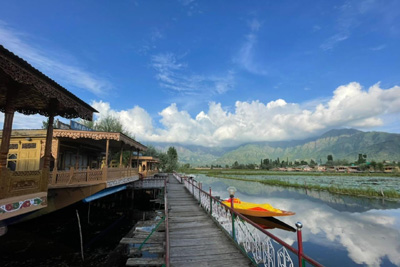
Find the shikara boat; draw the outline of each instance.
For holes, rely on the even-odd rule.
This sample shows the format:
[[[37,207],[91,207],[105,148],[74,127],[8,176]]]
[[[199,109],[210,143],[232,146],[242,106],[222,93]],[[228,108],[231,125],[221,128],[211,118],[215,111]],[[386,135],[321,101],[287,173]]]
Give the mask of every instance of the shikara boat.
[[[270,204],[266,203],[261,204],[241,201],[241,200],[237,198],[233,198],[234,209],[241,214],[246,216],[261,217],[267,217],[286,216],[290,216],[295,214],[294,212],[281,210],[273,207]],[[222,203],[230,207],[231,205],[231,199],[227,199],[227,200],[222,201]]]
[[[275,228],[283,230],[292,232],[296,232],[295,228],[273,217],[257,217],[246,215],[244,215],[244,216],[252,221],[257,224],[264,229],[275,229]]]

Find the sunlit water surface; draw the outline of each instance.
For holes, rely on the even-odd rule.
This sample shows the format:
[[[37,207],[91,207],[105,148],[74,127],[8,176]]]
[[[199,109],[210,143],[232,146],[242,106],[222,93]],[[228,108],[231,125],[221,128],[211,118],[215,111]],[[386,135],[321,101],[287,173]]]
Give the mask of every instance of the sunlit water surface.
[[[200,174],[195,176],[195,179],[203,183],[203,189],[208,191],[208,187],[212,187],[212,194],[223,198],[228,198],[227,186],[235,186],[238,190],[234,196],[244,201],[259,203],[270,203],[275,207],[283,210],[294,211],[297,215],[278,218],[286,223],[293,226],[299,221],[303,224],[303,242],[304,252],[311,257],[326,266],[400,266],[400,203],[391,201],[329,194],[328,192],[318,192],[300,189],[285,188],[266,185],[256,182],[249,182],[208,177]],[[271,232],[291,245],[296,244],[296,234],[278,229],[271,230]]]

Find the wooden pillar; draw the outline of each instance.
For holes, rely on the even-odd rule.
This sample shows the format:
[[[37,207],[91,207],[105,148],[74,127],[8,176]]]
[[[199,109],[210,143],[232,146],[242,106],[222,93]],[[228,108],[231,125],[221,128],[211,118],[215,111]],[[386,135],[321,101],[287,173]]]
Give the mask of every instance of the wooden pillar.
[[[133,152],[131,147],[130,149],[129,164],[129,168],[132,168],[132,154]]]
[[[106,148],[105,163],[105,167],[108,168],[108,161],[109,147],[109,139],[107,139],[106,142]]]
[[[79,147],[78,147],[76,152],[75,159],[76,160],[75,163],[75,169],[78,170],[80,166],[79,161]]]
[[[57,146],[56,144],[56,156],[54,162],[54,171],[57,171],[58,169],[59,160],[60,152],[59,153],[60,147],[60,142],[59,138],[56,142]]]
[[[139,150],[137,150],[137,166],[139,172]]]
[[[10,139],[11,139],[12,125],[14,115],[14,111],[12,108],[8,107],[9,108],[6,107],[3,126],[2,139],[0,150],[0,167],[2,168],[6,168],[7,166],[7,161],[9,149]]]
[[[45,149],[44,158],[43,169],[49,169],[50,167],[51,153],[53,134],[53,128],[54,118],[54,114],[50,114],[49,118],[48,123],[46,138]]]
[[[122,168],[123,153],[123,144],[121,144],[120,155],[120,160],[119,167]]]

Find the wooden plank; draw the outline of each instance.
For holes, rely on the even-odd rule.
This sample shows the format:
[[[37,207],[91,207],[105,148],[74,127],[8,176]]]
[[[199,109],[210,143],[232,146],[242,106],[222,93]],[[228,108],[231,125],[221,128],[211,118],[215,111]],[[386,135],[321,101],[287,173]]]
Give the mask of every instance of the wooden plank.
[[[217,254],[209,255],[211,254],[199,255],[180,255],[176,257],[174,256],[170,262],[172,263],[177,262],[194,262],[213,261],[217,261],[228,260],[239,259],[243,258],[243,255],[239,253],[239,254],[235,251],[231,251],[233,252],[222,254]]]
[[[165,260],[161,258],[128,258],[127,263],[126,261],[126,266],[162,266],[164,263],[165,265]]]
[[[236,252],[236,249],[231,247],[218,247],[207,245],[200,245],[195,247],[191,247],[183,249],[179,247],[174,247],[170,249],[170,255],[174,257],[176,256],[179,257],[183,255],[183,256],[187,256],[216,255],[234,253]]]
[[[120,242],[120,244],[140,244],[144,242],[145,238],[122,238]],[[146,241],[146,244],[161,244],[166,240],[163,238],[153,238],[155,239],[150,239]]]
[[[134,235],[134,237],[137,238],[145,238],[149,236],[151,234],[148,232],[136,232],[135,230]],[[157,237],[158,238],[165,237],[165,233],[163,232],[153,232],[150,237],[151,238]]]
[[[180,262],[175,262],[171,263],[171,266],[176,267],[212,267],[216,266],[221,267],[226,267],[249,266],[253,266],[250,262],[249,260],[243,259],[236,259],[234,260],[220,260],[206,261]]]
[[[156,253],[160,254],[165,252],[164,246],[161,244],[150,244],[152,245],[147,245],[142,247],[141,251],[143,252]],[[138,248],[131,248],[130,250],[130,254],[135,254],[139,253],[139,252]]]
[[[244,255],[241,252],[218,226],[213,221],[206,212],[186,189],[174,179],[170,179],[168,186],[169,222],[170,252],[170,258],[171,266],[251,266],[251,261]]]

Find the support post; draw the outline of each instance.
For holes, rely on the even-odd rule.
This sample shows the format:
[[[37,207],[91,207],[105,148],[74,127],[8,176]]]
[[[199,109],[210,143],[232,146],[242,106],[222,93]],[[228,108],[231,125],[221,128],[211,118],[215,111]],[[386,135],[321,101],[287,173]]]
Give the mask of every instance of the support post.
[[[233,240],[237,241],[236,240],[235,233],[235,228],[234,224],[235,216],[234,212],[232,211],[232,236]],[[231,206],[232,210],[234,209],[234,195],[230,195],[231,202]]]
[[[13,119],[14,115],[14,111],[12,108],[8,108],[6,107],[3,126],[2,139],[0,150],[0,167],[2,168],[6,168],[7,166],[7,161],[11,136]]]
[[[129,168],[132,168],[132,154],[133,152],[131,147],[130,149],[129,152],[130,150],[129,163]]]
[[[198,197],[199,205],[201,202],[201,191],[200,193],[201,189],[200,190],[201,186],[201,183],[198,183],[198,193],[199,191]]]
[[[212,191],[211,187],[209,187],[209,191],[210,203],[210,215],[212,215]]]
[[[52,143],[53,135],[53,131],[54,115],[52,114],[51,113],[49,117],[48,124],[46,138],[45,149],[44,158],[43,169],[49,169],[50,165],[51,153]]]
[[[109,139],[107,139],[106,142],[106,150],[105,161],[105,165],[103,165],[107,168],[108,168],[108,164],[109,148]]]
[[[103,175],[103,181],[107,181],[108,179],[108,162],[109,146],[109,139],[107,139],[106,142],[106,152],[104,161],[104,165],[102,169]]]
[[[122,164],[123,154],[123,146],[121,143],[120,155],[120,159],[119,168],[122,168]]]
[[[301,229],[303,226],[301,222],[298,222],[295,224],[297,228],[297,232],[298,250],[298,257],[299,267],[303,267],[303,257],[302,259],[303,254],[302,237],[302,233]]]

